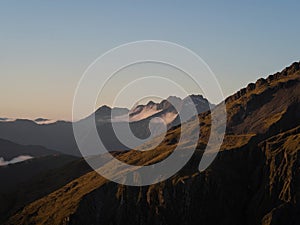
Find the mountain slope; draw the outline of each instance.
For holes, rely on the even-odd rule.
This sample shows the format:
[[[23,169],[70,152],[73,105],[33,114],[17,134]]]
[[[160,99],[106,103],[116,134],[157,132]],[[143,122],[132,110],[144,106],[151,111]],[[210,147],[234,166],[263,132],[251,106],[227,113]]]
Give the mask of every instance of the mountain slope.
[[[0,140],[0,157],[2,157],[6,160],[8,161],[12,159],[21,155],[29,155],[34,157],[38,157],[50,155],[59,154],[59,152],[52,150],[50,150],[46,148],[41,146],[27,145],[20,145],[7,140],[1,139]]]
[[[0,225],[6,219],[18,210],[28,204],[50,193],[63,186],[74,179],[90,171],[91,169],[83,159],[79,159],[75,157],[61,154],[57,154],[55,155],[51,155],[39,157],[19,163],[10,165],[5,167],[0,167],[0,178],[1,182],[0,189]]]
[[[54,192],[30,204],[11,218],[7,224],[154,224],[207,224],[238,225],[242,224],[251,225],[275,225],[279,224],[290,225],[299,224],[300,168],[299,162],[300,130],[299,108],[300,102],[300,63],[295,63],[281,72],[260,80],[226,99],[226,105],[228,114],[226,135],[220,152],[211,166],[203,172],[198,172],[198,165],[209,136],[210,126],[210,113],[206,112],[199,115],[201,134],[197,149],[193,157],[182,170],[166,181],[153,185],[142,187],[128,187],[105,180],[95,172],[91,172],[80,177]],[[143,152],[130,151],[119,154],[117,158],[130,164],[148,165],[162,160],[170,154],[175,147],[180,134],[180,126],[170,129],[163,143],[154,150]],[[189,121],[191,136],[198,125],[195,121]],[[214,110],[218,113],[218,105]]]
[[[29,120],[15,120],[17,121],[4,122],[0,122],[0,138],[6,139],[19,144],[26,145],[37,145],[44,146],[50,149],[54,149],[63,153],[71,155],[80,156],[73,134],[72,123],[64,121],[58,121],[54,123],[46,124],[38,124],[33,121]]]
[[[71,165],[77,161],[81,161],[76,157],[62,154],[59,152],[45,148],[41,146],[29,145],[20,145],[6,140],[0,139],[0,157],[7,161],[20,156],[31,156],[34,158],[21,162],[0,166],[0,178],[1,182],[0,189],[0,223],[6,218],[18,210],[33,201],[47,194],[64,185],[74,179],[90,171],[90,168],[83,159],[82,159],[80,164],[74,165],[71,171],[66,169],[67,165]]]

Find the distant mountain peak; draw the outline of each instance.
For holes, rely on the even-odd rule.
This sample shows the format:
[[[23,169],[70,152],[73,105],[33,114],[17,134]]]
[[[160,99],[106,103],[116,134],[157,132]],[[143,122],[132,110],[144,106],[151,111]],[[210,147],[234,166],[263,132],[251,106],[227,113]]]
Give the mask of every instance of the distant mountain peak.
[[[170,101],[181,101],[182,99],[180,97],[174,96],[170,96],[165,100]]]
[[[110,111],[111,109],[112,108],[106,105],[103,105],[96,110],[98,111]]]
[[[204,95],[198,94],[199,95],[193,94],[191,95],[190,95],[184,99],[186,99],[190,98],[196,105],[196,103],[202,101],[200,102],[204,102],[208,103],[208,100],[207,99],[202,96]]]
[[[100,117],[105,116],[109,116],[111,113],[111,108],[109,106],[105,105],[104,105],[100,107],[96,110],[95,115],[98,116],[102,116]]]

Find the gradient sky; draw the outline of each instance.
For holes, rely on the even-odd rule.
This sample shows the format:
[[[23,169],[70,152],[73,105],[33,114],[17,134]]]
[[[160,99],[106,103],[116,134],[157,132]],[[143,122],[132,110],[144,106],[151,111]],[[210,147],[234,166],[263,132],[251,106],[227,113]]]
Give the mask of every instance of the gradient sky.
[[[36,118],[41,117],[56,119],[71,119],[72,100],[76,86],[83,72],[92,61],[109,49],[128,42],[146,39],[154,39],[170,41],[187,47],[194,51],[206,61],[217,77],[221,85],[225,96],[230,95],[248,83],[283,69],[294,61],[300,61],[299,1],[180,1],[176,0],[160,1],[156,0],[98,1],[10,1],[0,1],[0,74],[1,78],[0,87],[1,92],[0,99],[1,110],[0,117]]]

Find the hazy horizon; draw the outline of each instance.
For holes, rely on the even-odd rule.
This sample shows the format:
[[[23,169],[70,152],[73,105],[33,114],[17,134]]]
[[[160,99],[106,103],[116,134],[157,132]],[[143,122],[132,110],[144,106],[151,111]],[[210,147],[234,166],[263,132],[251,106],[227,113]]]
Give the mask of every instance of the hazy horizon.
[[[298,43],[298,38],[300,34],[298,27],[298,9],[300,5],[299,1],[288,1],[280,2],[268,1],[230,2],[198,2],[168,1],[161,2],[157,1],[147,2],[123,1],[118,4],[111,2],[91,2],[87,3],[76,1],[50,2],[28,1],[24,2],[2,1],[0,9],[0,24],[2,32],[0,46],[2,50],[0,54],[1,91],[0,100],[2,108],[0,117],[36,119],[40,117],[58,120],[71,120],[73,97],[78,81],[87,67],[98,57],[110,49],[125,43],[139,40],[150,39],[170,41],[185,46],[199,55],[210,67],[218,79],[225,97],[229,96],[249,83],[279,71],[294,62],[300,60],[300,47]],[[105,105],[112,105],[111,99],[100,99]],[[192,87],[190,93],[197,94]]]

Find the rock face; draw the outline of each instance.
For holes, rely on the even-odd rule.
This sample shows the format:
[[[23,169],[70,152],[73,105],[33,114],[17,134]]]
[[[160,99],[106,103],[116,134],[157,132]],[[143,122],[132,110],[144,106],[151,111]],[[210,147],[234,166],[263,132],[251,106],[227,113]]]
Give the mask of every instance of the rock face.
[[[167,125],[174,121],[178,114],[178,111],[184,110],[184,108],[189,107],[189,104],[193,104],[199,114],[208,111],[215,106],[209,103],[207,99],[206,99],[201,95],[191,95],[183,99],[174,96],[170,96],[166,99],[163,100],[159,103],[154,103],[152,100],[145,105],[138,105],[132,109],[129,113],[129,117],[130,121],[134,122],[135,121],[139,121],[145,119],[150,119],[156,117],[158,117],[164,120]]]
[[[197,150],[191,159],[181,171],[166,181],[153,185],[141,187],[131,187],[119,185],[106,180],[94,172],[88,173],[70,183],[47,196],[29,205],[8,220],[7,224],[83,224],[90,225],[95,224],[138,225],[145,224],[172,225],[176,224],[235,225],[293,225],[300,224],[300,207],[299,203],[300,189],[300,112],[300,74],[299,63],[295,63],[281,72],[259,80],[226,99],[226,105],[228,114],[226,135],[221,150],[212,165],[203,172],[198,172],[198,165],[209,136],[210,124],[210,112],[199,114],[201,134]],[[180,133],[180,126],[169,131],[163,143],[154,150],[138,153],[134,150],[122,153],[117,156],[120,160],[130,163],[147,165],[163,159],[173,150]],[[197,124],[190,123],[192,134],[194,129],[199,129]]]

